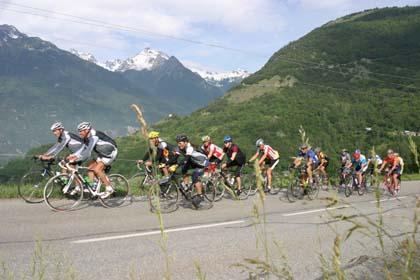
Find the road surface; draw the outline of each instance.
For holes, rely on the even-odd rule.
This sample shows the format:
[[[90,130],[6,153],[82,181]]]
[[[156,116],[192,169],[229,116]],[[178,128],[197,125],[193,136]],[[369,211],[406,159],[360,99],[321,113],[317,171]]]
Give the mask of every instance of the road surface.
[[[271,258],[277,266],[287,263],[295,279],[317,279],[322,276],[320,258],[321,253],[330,259],[336,234],[343,234],[353,225],[334,216],[338,215],[349,216],[365,224],[367,217],[375,221],[378,216],[374,194],[345,198],[343,194],[338,195],[339,203],[331,206],[328,197],[335,197],[334,193],[321,191],[318,199],[311,201],[305,199],[289,204],[283,193],[265,198],[266,226],[258,224],[253,209],[260,201],[258,194],[245,201],[234,201],[226,199],[216,203],[212,209],[199,211],[181,207],[175,212],[163,216],[164,224],[168,237],[166,255],[161,246],[162,240],[159,228],[158,217],[150,212],[146,201],[135,201],[131,204],[117,209],[105,209],[97,202],[84,203],[80,210],[63,213],[52,212],[45,204],[30,205],[20,200],[0,200],[0,259],[16,279],[22,279],[24,275],[30,275],[33,254],[36,241],[40,239],[47,280],[54,278],[58,267],[62,267],[62,275],[67,274],[70,267],[78,279],[162,279],[167,270],[172,279],[197,279],[197,263],[208,279],[249,279],[253,274],[234,265],[246,264],[245,259],[264,258],[264,249],[256,238],[265,227],[268,246],[272,253]],[[420,182],[405,182],[398,199],[383,198],[381,205],[386,228],[397,240],[413,229],[412,222],[417,197],[420,193]],[[381,255],[377,240],[357,232],[341,244],[342,265],[347,275],[353,275],[358,278],[366,274],[380,277],[372,260]],[[385,243],[388,251],[392,250],[392,243],[387,239]],[[273,242],[280,244],[278,249]],[[258,275],[255,279],[263,279]],[[168,260],[168,270],[165,265]],[[279,256],[284,255],[286,260]]]

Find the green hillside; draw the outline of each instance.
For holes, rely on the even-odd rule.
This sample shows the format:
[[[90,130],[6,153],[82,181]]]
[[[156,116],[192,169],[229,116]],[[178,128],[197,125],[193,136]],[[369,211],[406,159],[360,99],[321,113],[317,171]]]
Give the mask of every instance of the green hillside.
[[[378,9],[354,14],[330,22],[314,30],[302,38],[289,44],[275,53],[261,70],[243,81],[243,83],[205,108],[197,111],[186,117],[178,117],[162,121],[153,127],[160,131],[163,137],[173,142],[174,136],[182,132],[192,136],[193,142],[198,143],[200,135],[209,134],[221,145],[223,135],[230,134],[247,152],[248,157],[253,153],[255,140],[260,137],[280,151],[282,168],[286,167],[301,141],[298,130],[302,124],[313,146],[321,146],[332,159],[336,160],[338,151],[344,148],[352,149],[361,148],[367,153],[374,145],[380,154],[390,147],[401,153],[406,162],[406,170],[415,170],[413,158],[408,149],[407,138],[402,131],[420,132],[419,112],[420,104],[420,7]],[[119,139],[120,160],[114,167],[115,171],[134,172],[133,165],[123,160],[138,158],[143,152],[145,143],[136,136]],[[420,145],[419,136],[413,138]]]

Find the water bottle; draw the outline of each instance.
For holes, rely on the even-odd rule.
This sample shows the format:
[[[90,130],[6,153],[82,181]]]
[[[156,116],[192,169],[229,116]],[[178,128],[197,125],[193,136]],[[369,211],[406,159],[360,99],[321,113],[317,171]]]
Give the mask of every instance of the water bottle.
[[[95,180],[92,185],[92,190],[95,191],[96,191],[98,184],[97,180],[96,182]]]

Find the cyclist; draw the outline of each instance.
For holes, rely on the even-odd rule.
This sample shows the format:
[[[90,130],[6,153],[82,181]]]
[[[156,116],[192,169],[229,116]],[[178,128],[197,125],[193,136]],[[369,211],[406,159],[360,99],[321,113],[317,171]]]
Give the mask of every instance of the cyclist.
[[[230,168],[236,166],[235,173],[235,179],[237,183],[237,189],[236,193],[238,196],[242,193],[241,184],[241,173],[244,165],[246,161],[246,157],[245,155],[236,144],[233,143],[233,140],[231,136],[225,136],[224,139],[224,148],[223,150],[226,155],[227,159],[226,163],[222,164],[222,169],[225,169]]]
[[[153,131],[149,133],[149,139],[153,147],[150,147],[146,152],[142,160],[138,160],[137,163],[141,164],[144,163],[148,172],[151,172],[150,168],[151,168],[154,162],[158,163],[158,167],[165,176],[169,176],[169,172],[174,172],[177,166],[176,164],[178,155],[176,146],[170,144],[163,140],[159,136],[159,132]],[[153,146],[156,150],[156,156],[151,161],[150,159],[154,153]]]
[[[78,161],[83,162],[90,158],[92,151],[96,152],[97,156],[96,160],[92,160],[88,165],[89,170],[88,174],[91,181],[95,181],[95,176],[100,179],[105,186],[105,192],[100,196],[103,198],[109,197],[114,191],[109,180],[105,174],[105,168],[110,167],[117,157],[118,151],[116,143],[113,139],[102,132],[92,129],[90,122],[82,122],[77,127],[80,137],[84,140],[85,148],[71,155],[67,159],[73,162]]]
[[[263,167],[264,164],[268,165],[267,173],[268,185],[266,190],[263,191],[268,192],[271,190],[272,178],[272,172],[279,162],[279,153],[270,146],[266,144],[264,144],[264,140],[260,138],[256,142],[257,151],[256,152],[253,157],[248,161],[251,162],[255,160],[260,156],[260,158],[258,161],[258,165],[262,167]]]
[[[328,183],[328,175],[326,170],[329,164],[329,159],[327,155],[323,152],[322,152],[320,147],[316,147],[314,151],[319,161],[319,164],[317,168],[324,176],[325,179]]]
[[[183,179],[184,185],[188,186],[189,182],[187,173],[189,169],[193,169],[192,178],[192,183],[193,183],[198,195],[197,195],[192,198],[192,203],[197,209],[203,200],[201,177],[204,173],[204,169],[209,165],[209,161],[206,155],[196,150],[191,144],[187,136],[183,134],[176,136],[176,140],[178,145],[179,151],[184,157],[184,161],[181,167],[182,169]]]
[[[57,142],[46,152],[44,154],[37,156],[41,160],[47,161],[55,158],[66,146],[73,154],[81,149],[83,149],[84,145],[83,140],[77,135],[66,130],[65,129],[61,122],[56,122],[52,124],[50,129],[57,138]]]
[[[345,167],[350,168],[351,166],[351,156],[348,151],[347,149],[342,149],[340,156],[341,164],[341,171],[343,171]]]
[[[399,189],[397,190],[398,186],[399,188],[398,180],[402,172],[401,162],[399,157],[397,157],[392,149],[387,150],[387,157],[385,157],[379,171],[380,172],[386,167],[388,166],[389,168],[388,172],[388,176],[392,176],[392,183],[396,193],[400,190]]]
[[[201,151],[202,150],[204,154],[206,154],[210,162],[215,164],[215,166],[219,166],[222,161],[224,154],[223,149],[216,145],[212,143],[211,137],[207,135],[202,137],[202,141],[203,143],[201,147]],[[208,172],[206,169],[205,174],[205,176],[208,176]]]
[[[400,189],[401,185],[400,187],[401,181],[401,175],[403,174],[404,166],[404,161],[402,157],[397,153],[395,153],[395,156],[398,158],[399,164],[401,168],[400,173],[398,177],[398,185],[396,189],[397,193],[399,193]]]
[[[295,168],[299,166],[301,164],[302,160],[306,160],[306,171],[308,175],[308,177],[311,183],[313,183],[313,170],[314,170],[318,167],[319,163],[319,161],[314,151],[310,148],[308,144],[304,143],[300,147],[297,158],[294,160],[293,167]]]
[[[360,187],[363,181],[363,177],[368,167],[368,163],[366,157],[360,153],[362,152],[358,149],[357,148],[353,154],[352,167],[353,165],[358,181],[358,187]]]

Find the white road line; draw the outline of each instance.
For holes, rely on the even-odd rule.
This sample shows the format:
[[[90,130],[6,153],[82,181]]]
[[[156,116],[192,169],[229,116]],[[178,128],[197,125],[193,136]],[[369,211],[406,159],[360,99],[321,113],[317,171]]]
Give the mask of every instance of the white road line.
[[[409,197],[407,196],[399,196],[401,197],[397,197],[384,199],[378,200],[381,202],[390,201],[403,199]],[[377,201],[375,200],[371,201],[369,202],[371,203],[377,203]]]
[[[161,234],[161,230],[156,230],[152,231],[145,232],[139,233],[137,233],[122,235],[103,237],[99,238],[85,239],[73,241],[71,243],[79,244],[84,243],[88,243],[106,241],[110,240],[123,239],[137,237],[148,236],[153,235],[157,235]],[[199,229],[215,227],[244,223],[246,221],[244,220],[238,220],[234,221],[209,224],[201,225],[186,227],[169,229],[165,230],[166,233],[175,232],[185,231]]]
[[[318,209],[305,211],[300,212],[296,212],[284,214],[281,215],[285,217],[292,216],[301,215],[306,214],[325,211],[329,210],[340,209],[351,207],[349,206],[351,205],[341,205],[343,206],[331,207]]]

